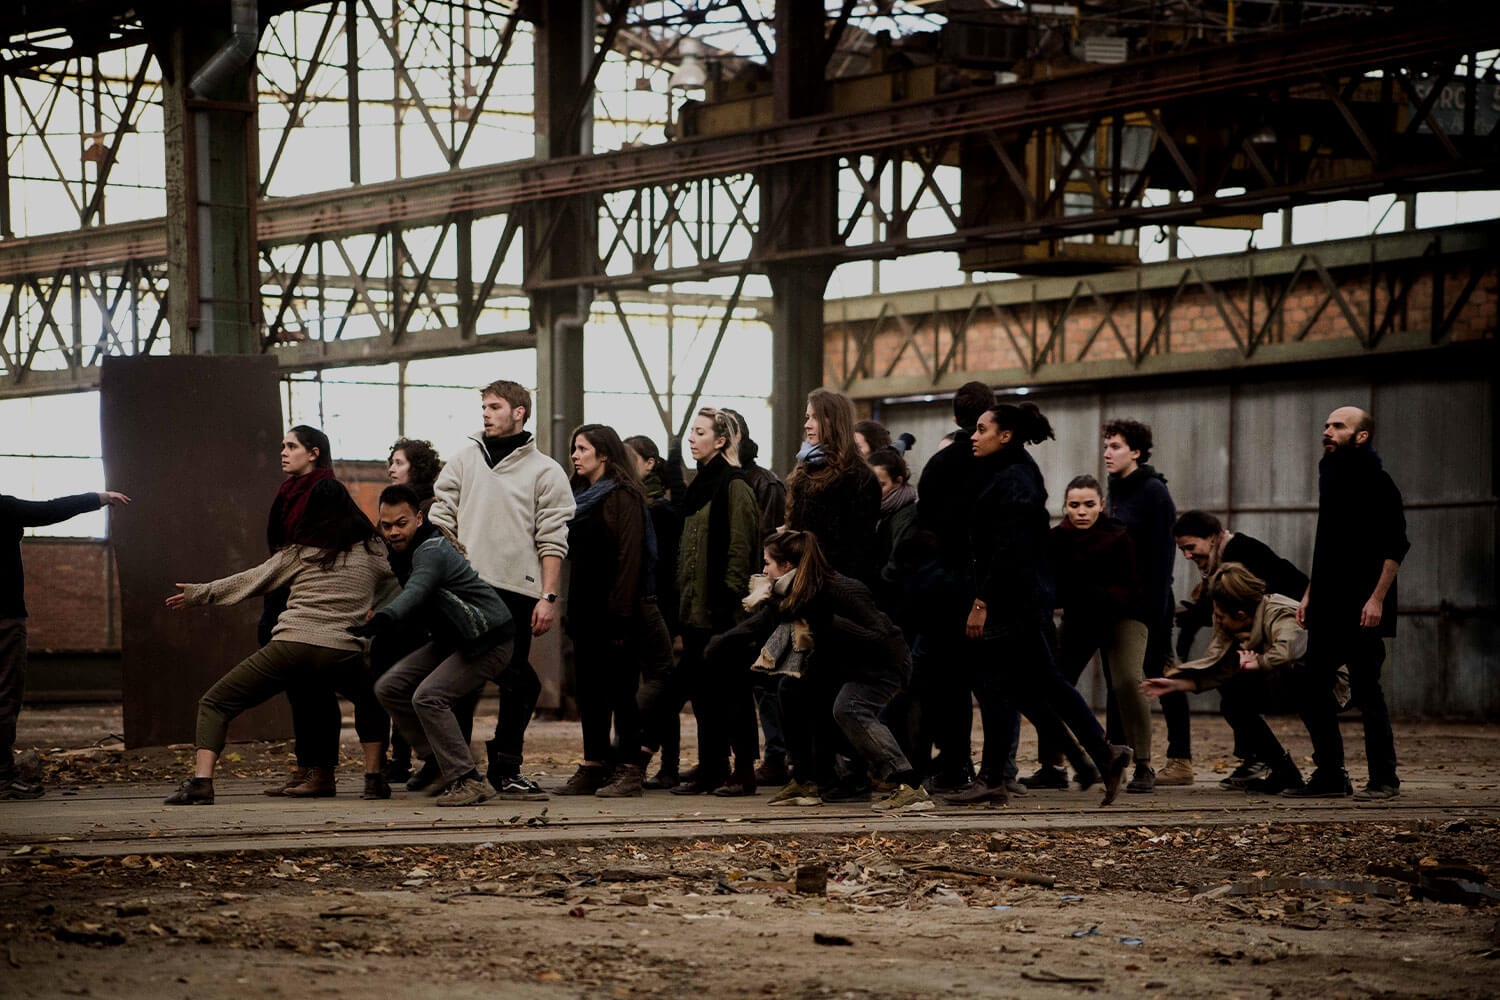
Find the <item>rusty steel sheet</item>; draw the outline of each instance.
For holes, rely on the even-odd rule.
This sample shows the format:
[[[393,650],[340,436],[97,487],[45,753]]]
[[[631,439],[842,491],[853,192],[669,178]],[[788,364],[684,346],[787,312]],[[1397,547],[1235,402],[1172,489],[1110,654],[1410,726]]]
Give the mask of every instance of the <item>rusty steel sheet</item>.
[[[256,627],[262,604],[257,598],[235,606],[168,611],[163,604],[178,582],[205,582],[254,566],[267,558],[266,518],[280,481],[279,442],[283,432],[276,359],[266,356],[148,356],[106,358],[103,364],[100,413],[106,482],[131,496],[134,502],[111,517],[111,538],[120,578],[124,734],[128,748],[193,741],[198,699],[228,669],[257,648]],[[240,717],[231,728],[230,739],[283,738],[291,733],[290,709],[280,696]]]

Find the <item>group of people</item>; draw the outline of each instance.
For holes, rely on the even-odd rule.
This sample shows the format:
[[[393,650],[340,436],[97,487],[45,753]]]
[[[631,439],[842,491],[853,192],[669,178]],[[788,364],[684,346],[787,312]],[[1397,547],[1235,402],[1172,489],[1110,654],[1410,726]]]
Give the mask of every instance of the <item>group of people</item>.
[[[283,484],[269,514],[266,562],[218,582],[179,585],[172,609],[262,598],[261,648],[227,672],[199,701],[195,771],[166,802],[212,804],[214,767],[232,717],[284,691],[293,708],[297,767],[266,794],[301,797],[334,795],[342,696],[353,702],[367,798],[388,799],[394,781],[448,806],[559,795],[638,796],[649,790],[742,797],[772,786],[771,806],[870,801],[881,812],[996,803],[1041,788],[1103,786],[1103,800],[1194,781],[1187,693],[1217,688],[1240,762],[1224,785],[1291,796],[1352,795],[1336,715],[1350,695],[1362,710],[1369,774],[1362,798],[1391,798],[1400,787],[1380,679],[1385,638],[1395,630],[1395,573],[1408,547],[1400,495],[1371,446],[1373,419],[1354,407],[1335,410],[1324,425],[1319,515],[1311,579],[1268,547],[1201,510],[1177,514],[1164,476],[1151,465],[1152,429],[1136,420],[1111,420],[1101,428],[1106,484],[1084,474],[1068,481],[1054,526],[1047,485],[1029,449],[1055,435],[1036,405],[999,403],[988,385],[968,383],[954,397],[955,430],[914,481],[905,455],[914,439],[859,420],[846,396],[820,388],[807,397],[804,443],[785,482],[763,466],[743,415],[709,407],[695,414],[685,440],[691,478],[678,451],[586,423],[569,438],[570,474],[537,448],[525,426],[533,401],[521,384],[499,380],[481,390],[483,428],[444,464],[426,441],[397,440],[374,525],[332,475],[329,439],[314,427],[294,426],[282,441]],[[529,659],[531,641],[560,623],[571,639],[573,692],[583,727],[582,762],[562,786],[544,790],[522,773],[524,737],[542,688]],[[1312,738],[1316,769],[1306,781],[1263,718],[1273,691],[1292,698]],[[488,683],[499,688],[498,721],[481,761],[470,748],[475,703]],[[1097,653],[1109,683],[1104,725],[1074,685]],[[1179,549],[1202,577],[1193,600],[1174,608],[1173,571]],[[1039,766],[1022,777],[1016,757],[1022,717],[1038,731]],[[696,766],[681,767],[680,713],[690,702],[697,724]],[[1165,765],[1155,769],[1151,698],[1166,718]],[[983,743],[977,767],[971,751],[973,703],[979,704]],[[1205,654],[1190,658],[1196,632],[1212,629]],[[8,605],[0,608],[0,669],[5,660]],[[569,572],[565,609],[558,607],[565,563]]]

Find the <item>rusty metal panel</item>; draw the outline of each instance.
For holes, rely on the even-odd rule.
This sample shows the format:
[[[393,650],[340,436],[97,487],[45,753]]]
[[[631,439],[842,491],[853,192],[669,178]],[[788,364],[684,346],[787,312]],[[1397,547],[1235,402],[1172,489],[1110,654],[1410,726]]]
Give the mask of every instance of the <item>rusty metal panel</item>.
[[[281,478],[278,455],[282,426],[275,359],[267,356],[145,356],[104,359],[101,390],[102,451],[109,484],[133,496],[133,504],[112,518],[111,535],[119,571],[122,611],[122,660],[125,738],[129,747],[187,742],[194,739],[197,700],[215,680],[257,647],[255,629],[261,605],[257,599],[234,607],[168,612],[162,604],[177,582],[205,582],[255,565],[267,558],[265,527],[267,513]],[[281,697],[237,719],[230,738],[278,738],[290,733],[290,713]]]

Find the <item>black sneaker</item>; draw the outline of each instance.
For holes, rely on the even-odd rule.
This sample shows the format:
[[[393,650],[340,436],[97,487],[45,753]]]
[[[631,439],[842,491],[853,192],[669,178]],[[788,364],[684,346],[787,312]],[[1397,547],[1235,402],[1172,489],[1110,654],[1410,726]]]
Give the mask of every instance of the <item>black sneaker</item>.
[[[868,785],[837,785],[821,792],[820,797],[822,802],[826,804],[853,803],[867,803],[872,801],[872,788]]]
[[[435,759],[428,759],[423,761],[422,765],[406,782],[407,791],[418,792],[426,792],[434,795],[443,790],[443,783],[441,771]]]
[[[1263,765],[1266,770],[1265,776],[1251,778],[1242,786],[1242,790],[1250,795],[1282,795],[1306,787],[1300,770],[1287,754],[1281,760]]]
[[[1068,788],[1069,780],[1067,772],[1064,768],[1043,764],[1033,774],[1019,778],[1019,783],[1029,789],[1044,790],[1064,790]]]
[[[1283,797],[1294,798],[1344,798],[1353,795],[1353,788],[1347,773],[1342,768],[1335,772],[1318,768],[1304,784],[1288,788],[1281,793]]]
[[[669,790],[675,787],[681,782],[681,778],[676,770],[670,770],[664,766],[654,775],[643,780],[643,788],[649,790]]]
[[[1380,801],[1394,798],[1399,795],[1399,781],[1370,780],[1360,791],[1354,793],[1353,798],[1358,801]]]
[[[1264,762],[1253,760],[1244,760],[1231,773],[1219,782],[1219,787],[1226,790],[1244,790],[1250,781],[1269,777],[1271,769],[1270,765]]]
[[[0,779],[0,800],[27,800],[40,798],[45,794],[45,790],[40,783],[28,782],[13,774],[10,778]]]
[[[547,801],[550,795],[535,782],[518,774],[498,779],[499,783],[494,785],[498,799],[514,801]]]
[[[1126,793],[1140,794],[1153,793],[1155,786],[1155,772],[1147,763],[1136,763],[1132,777],[1126,786]]]

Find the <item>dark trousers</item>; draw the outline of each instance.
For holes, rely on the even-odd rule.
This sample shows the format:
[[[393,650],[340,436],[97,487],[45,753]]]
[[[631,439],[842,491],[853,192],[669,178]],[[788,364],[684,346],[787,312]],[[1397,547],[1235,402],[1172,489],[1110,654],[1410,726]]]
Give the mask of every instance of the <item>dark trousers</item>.
[[[637,695],[641,733],[641,748],[651,752],[660,750],[662,769],[670,774],[680,770],[680,714],[689,697],[688,685],[672,648],[672,638],[658,605],[648,602],[643,617],[641,661],[641,681]]]
[[[755,672],[751,681],[755,704],[764,741],[763,758],[766,762],[784,762],[788,754],[778,692],[779,684],[774,682],[771,675]]]
[[[611,722],[624,760],[619,763],[636,763],[640,742],[637,697],[640,675],[640,638],[634,635],[618,646],[596,633],[573,636],[574,659],[577,681],[577,700],[582,726],[584,759],[598,764],[612,761]]]
[[[688,629],[684,631],[683,669],[691,686],[694,711],[697,722],[700,771],[706,767],[709,775],[728,773],[728,759],[732,750],[736,770],[752,770],[759,755],[759,739],[749,666],[729,649],[711,658],[706,657],[705,649],[712,634],[704,630]]]
[[[897,699],[910,699],[914,706],[916,719],[914,732],[909,715],[906,727],[896,725],[898,736],[905,732],[910,734],[906,752],[914,767],[924,774],[942,773],[960,781],[972,775],[971,742],[973,704],[969,674],[963,666],[973,655],[973,642],[963,635],[960,621],[949,635],[921,634],[913,647],[913,673],[907,691]],[[936,760],[931,756],[934,748],[937,752]],[[901,709],[899,701],[893,713]]]
[[[1389,714],[1379,676],[1385,659],[1385,643],[1376,629],[1333,631],[1315,626],[1309,630],[1309,650],[1299,695],[1299,709],[1313,743],[1315,763],[1319,769],[1339,770],[1345,766],[1344,747],[1337,719],[1339,708],[1333,690],[1337,668],[1341,665],[1348,666],[1352,699],[1361,711],[1369,779],[1372,783],[1398,785],[1397,761]]]
[[[780,675],[778,697],[785,728],[793,780],[803,784],[814,783],[821,789],[831,789],[839,784],[836,761],[839,751],[849,748],[833,717],[833,705],[839,693],[839,687],[813,670],[799,677]]]
[[[355,704],[356,729],[361,743],[383,743],[388,720],[375,698],[368,671],[364,669],[363,655],[360,651],[340,650],[298,642],[273,640],[229,670],[200,698],[197,721],[196,747],[222,752],[229,723],[238,715],[293,687],[323,689],[341,693]],[[335,728],[331,739],[322,731],[313,745],[306,748],[310,766],[333,768],[337,765],[339,733]]]
[[[1062,747],[1072,736],[1102,771],[1110,756],[1104,731],[1081,694],[1060,674],[1040,623],[1015,623],[995,630],[976,643],[978,655],[972,661],[972,683],[980,704],[984,735],[980,774],[991,783],[1003,779],[1016,745],[1019,712],[1032,722],[1040,738]]]
[[[0,781],[10,780],[14,773],[13,747],[15,742],[17,721],[24,693],[27,650],[27,620],[23,618],[0,619]]]
[[[1240,672],[1220,687],[1220,713],[1234,734],[1235,746],[1243,750],[1242,760],[1274,764],[1282,760],[1286,752],[1264,718],[1262,712],[1269,701],[1269,678],[1264,671]],[[1237,648],[1225,653],[1225,660],[1232,660],[1237,667],[1239,652]]]
[[[1167,731],[1166,758],[1171,759],[1191,759],[1191,719],[1188,698],[1185,692],[1174,692],[1160,697],[1161,708]],[[1156,623],[1148,623],[1149,633],[1143,668],[1145,678],[1160,678],[1172,663],[1172,643],[1173,617],[1168,611]],[[1112,686],[1107,697],[1107,724],[1108,738],[1111,743],[1127,742]]]

